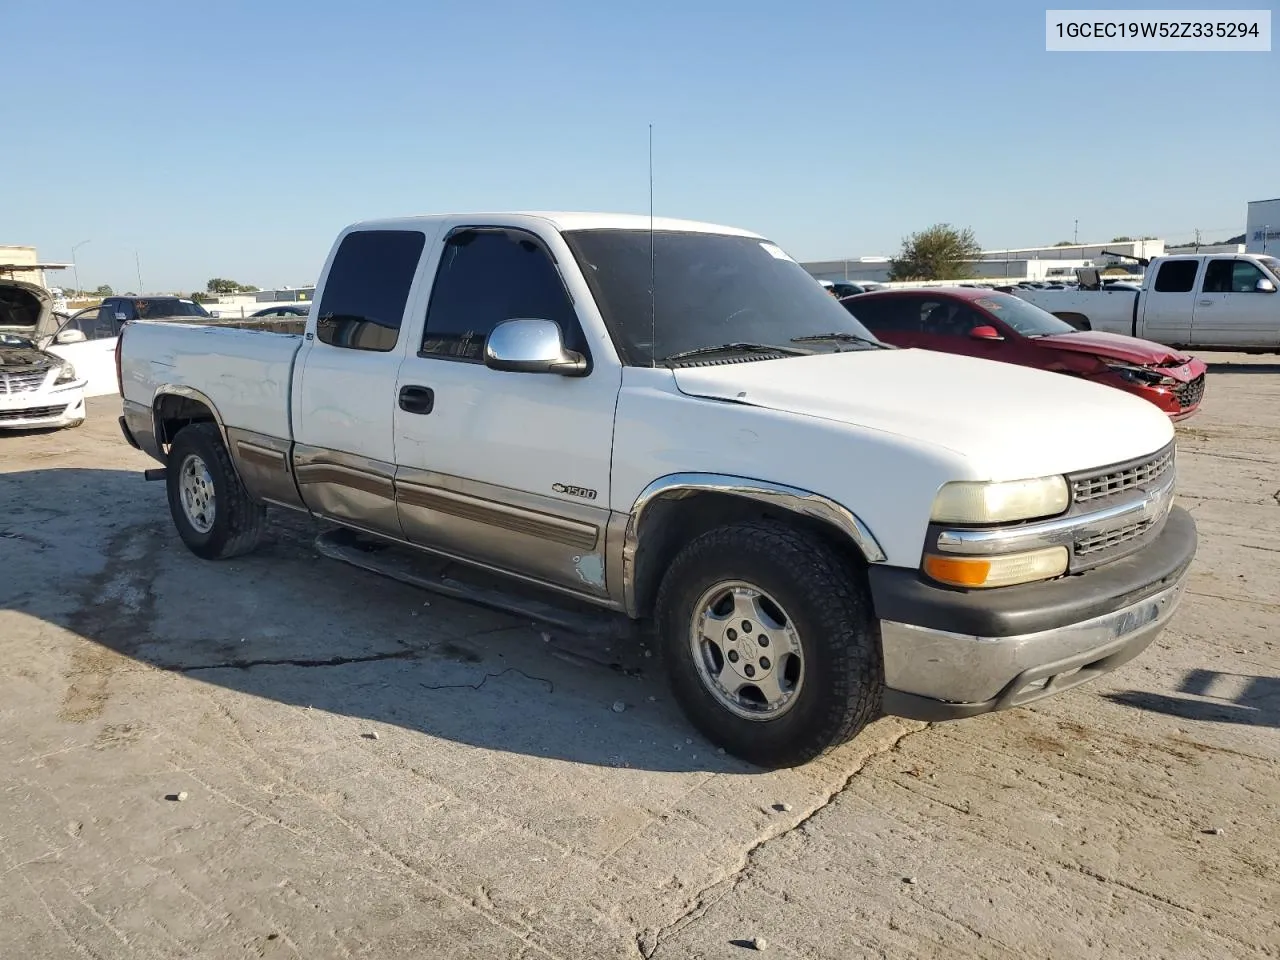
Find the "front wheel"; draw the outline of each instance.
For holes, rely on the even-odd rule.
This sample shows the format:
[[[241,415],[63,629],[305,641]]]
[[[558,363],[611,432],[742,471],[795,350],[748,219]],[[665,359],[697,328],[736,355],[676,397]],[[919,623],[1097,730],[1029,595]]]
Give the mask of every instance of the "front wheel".
[[[708,738],[740,758],[768,769],[803,764],[857,735],[879,712],[883,690],[883,667],[878,628],[870,610],[863,575],[820,539],[775,521],[752,521],[716,529],[694,539],[679,552],[663,579],[656,603],[656,623],[674,694],[691,722]]]
[[[249,553],[258,545],[265,523],[265,506],[250,498],[234,468],[217,426],[206,421],[189,425],[180,430],[171,446],[167,466],[166,484],[171,515],[179,534],[188,548],[203,559],[225,559]]]

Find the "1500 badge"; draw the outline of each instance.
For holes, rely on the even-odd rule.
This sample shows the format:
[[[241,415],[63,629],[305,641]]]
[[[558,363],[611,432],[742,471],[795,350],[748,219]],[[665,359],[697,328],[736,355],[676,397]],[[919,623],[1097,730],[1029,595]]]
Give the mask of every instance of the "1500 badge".
[[[597,490],[557,483],[552,486],[553,491],[557,493],[592,500],[596,499],[597,495]]]

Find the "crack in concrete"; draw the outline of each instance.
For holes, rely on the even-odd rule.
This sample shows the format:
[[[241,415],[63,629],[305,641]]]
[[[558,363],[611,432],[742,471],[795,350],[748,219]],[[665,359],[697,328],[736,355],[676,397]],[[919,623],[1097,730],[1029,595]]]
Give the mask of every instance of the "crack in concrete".
[[[336,657],[320,659],[290,658],[266,659],[241,659],[209,664],[187,665],[174,664],[157,666],[161,669],[182,673],[210,670],[231,669],[249,669],[261,666],[328,667],[402,659],[411,659],[419,656],[422,651],[408,649],[390,652],[353,657]]]
[[[675,918],[656,930],[650,928],[635,935],[636,946],[642,960],[651,960],[668,937],[681,931],[704,915],[717,903],[733,891],[746,876],[757,854],[767,845],[804,827],[839,798],[875,758],[901,749],[901,744],[909,737],[929,728],[927,723],[900,733],[887,744],[865,756],[857,767],[844,776],[842,780],[825,798],[793,824],[756,840],[745,852],[736,866],[723,872],[700,888],[694,896],[691,905]]]

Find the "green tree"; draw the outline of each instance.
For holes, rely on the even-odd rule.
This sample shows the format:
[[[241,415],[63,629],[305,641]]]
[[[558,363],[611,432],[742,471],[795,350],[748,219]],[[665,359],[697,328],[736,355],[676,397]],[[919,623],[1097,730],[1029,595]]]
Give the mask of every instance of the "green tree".
[[[968,265],[977,260],[981,252],[981,248],[970,228],[958,229],[947,223],[940,223],[904,238],[899,256],[891,261],[889,280],[946,280],[960,278],[968,273]]]
[[[103,283],[94,290],[94,296],[105,297],[112,296],[114,292],[112,286]]]
[[[1134,242],[1134,238],[1126,235],[1120,235],[1122,236],[1113,237],[1110,242],[1115,243],[1121,243]]]
[[[222,294],[231,294],[238,292],[239,284],[231,280],[220,278],[214,278],[207,281],[206,290],[210,293],[217,295]]]
[[[1077,245],[1071,241],[1063,240],[1064,241],[1059,241],[1052,245],[1055,247],[1065,247]]]

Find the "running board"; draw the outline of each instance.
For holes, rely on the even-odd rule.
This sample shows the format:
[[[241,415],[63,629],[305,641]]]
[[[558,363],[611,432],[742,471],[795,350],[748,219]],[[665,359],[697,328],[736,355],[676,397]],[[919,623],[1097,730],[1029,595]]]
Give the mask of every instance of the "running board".
[[[500,578],[472,568],[344,528],[337,528],[320,534],[315,541],[315,549],[323,556],[418,588],[590,637],[620,638],[636,635],[637,625],[622,615],[565,598],[562,602],[532,595],[536,589],[517,584],[499,586]],[[467,581],[454,575],[460,571]]]

